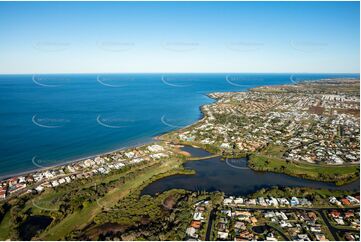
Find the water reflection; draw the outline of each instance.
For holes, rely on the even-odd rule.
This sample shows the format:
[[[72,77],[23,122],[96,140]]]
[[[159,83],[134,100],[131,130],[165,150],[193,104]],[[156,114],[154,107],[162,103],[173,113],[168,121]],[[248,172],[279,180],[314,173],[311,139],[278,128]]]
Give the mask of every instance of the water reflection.
[[[184,167],[188,169],[192,169],[196,171],[196,175],[177,175],[164,178],[153,183],[146,187],[141,193],[151,195],[171,189],[176,188],[184,189],[194,191],[222,191],[227,194],[240,195],[246,195],[262,188],[268,188],[273,186],[288,187],[305,187],[346,190],[359,190],[359,180],[343,186],[337,186],[332,183],[327,183],[314,181],[301,178],[293,177],[284,174],[265,172],[258,172],[247,168],[247,159],[245,158],[234,160],[222,160],[218,157],[204,160],[194,161],[190,161],[184,164]],[[237,168],[232,166],[237,165]],[[243,167],[245,169],[238,169]]]
[[[31,216],[19,227],[20,237],[24,240],[30,240],[37,234],[46,228],[52,222],[52,218],[51,218],[47,216]]]

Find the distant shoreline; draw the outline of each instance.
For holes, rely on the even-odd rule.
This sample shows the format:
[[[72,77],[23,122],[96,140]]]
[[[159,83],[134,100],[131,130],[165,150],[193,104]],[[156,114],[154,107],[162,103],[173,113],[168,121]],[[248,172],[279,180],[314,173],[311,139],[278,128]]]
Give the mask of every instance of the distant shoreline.
[[[135,145],[131,145],[120,148],[105,152],[103,152],[96,154],[71,160],[66,161],[56,164],[49,166],[45,166],[42,168],[37,168],[27,171],[14,173],[8,175],[0,176],[0,181],[6,180],[11,178],[13,177],[27,175],[41,171],[46,170],[53,169],[62,166],[74,163],[77,163],[84,160],[94,158],[98,156],[107,155],[115,152],[119,152],[127,149],[141,147],[150,144],[155,141],[155,137],[152,137],[151,141],[142,142],[139,144]]]
[[[325,179],[309,177],[305,177],[296,173],[291,172],[291,173],[284,172],[280,172],[275,170],[271,170],[259,169],[259,167],[253,166],[254,167],[249,166],[253,171],[268,172],[279,173],[294,177],[298,177],[315,181],[327,183],[332,183],[338,186],[342,186],[359,182],[360,178],[359,176],[355,178],[351,178],[351,180],[339,180],[333,179],[331,182]],[[360,80],[356,78],[322,78],[315,80],[304,80],[301,82],[278,85],[275,86],[297,86],[297,84],[308,83],[315,83],[319,84],[324,82],[328,82],[330,81],[339,83],[340,80],[343,81],[345,80],[353,82],[359,82]],[[269,85],[261,85],[244,91],[214,92],[209,93],[208,96],[213,99],[217,102],[220,99],[215,96],[211,94],[224,93],[232,93],[251,92],[256,91],[260,88],[266,88],[272,87]],[[359,167],[361,163],[350,163],[352,164],[329,165],[324,166],[328,168],[333,168],[338,169],[336,168],[355,167]],[[186,129],[202,121],[205,117],[205,113],[202,112],[204,117],[193,124],[171,132],[174,132],[180,134],[181,131]],[[169,140],[168,137],[164,137],[164,139],[159,140],[168,141],[175,142],[175,143],[179,142],[184,145],[193,145],[186,142],[184,143],[176,139],[174,140]],[[212,151],[207,150],[205,146],[202,148],[212,153]],[[307,163],[303,163],[304,166],[311,165]],[[200,106],[203,107],[204,105]]]
[[[200,114],[197,120],[191,124],[169,131],[162,132],[159,134],[153,137],[148,141],[142,142],[139,144],[134,145],[130,145],[120,148],[88,156],[83,157],[76,159],[66,161],[56,164],[49,166],[48,166],[41,168],[36,168],[31,170],[20,172],[13,173],[8,175],[0,176],[0,181],[7,180],[13,177],[19,176],[30,175],[30,174],[46,170],[52,169],[66,165],[74,163],[77,163],[84,160],[94,158],[98,156],[107,155],[115,152],[119,152],[128,149],[140,147],[150,144],[154,142],[159,142],[162,135],[172,132],[175,130],[180,130],[191,126],[195,124],[205,118],[205,116],[203,112],[202,113],[202,108],[205,104],[199,107]],[[211,99],[214,99],[209,96],[211,93],[209,93],[204,95]]]
[[[76,163],[88,159],[94,158],[98,156],[107,155],[115,152],[119,152],[128,149],[140,147],[156,142],[162,141],[161,136],[175,131],[179,131],[190,127],[196,124],[201,121],[206,117],[202,109],[206,104],[199,106],[200,115],[197,120],[190,124],[183,127],[176,128],[173,130],[162,132],[157,135],[152,137],[149,141],[141,142],[135,145],[130,145],[105,152],[103,152],[96,154],[66,161],[56,164],[50,166],[46,166],[41,168],[40,167],[26,171],[12,173],[7,175],[0,176],[0,181],[6,180],[18,176],[29,175],[40,171],[52,169],[69,164]],[[214,93],[218,93],[217,91],[213,91],[208,93],[204,93],[204,95],[213,100],[211,103],[217,102],[217,99],[210,96]],[[252,91],[252,89],[266,86],[268,85],[261,85],[256,87],[242,91],[229,91],[230,93],[239,92],[247,92]],[[310,81],[319,81],[326,80],[323,78],[315,80]],[[283,85],[294,85],[294,83],[289,83],[289,84],[280,84]],[[350,79],[358,79],[354,77]],[[329,78],[332,79],[339,79],[337,78]],[[306,81],[308,80],[303,80]]]

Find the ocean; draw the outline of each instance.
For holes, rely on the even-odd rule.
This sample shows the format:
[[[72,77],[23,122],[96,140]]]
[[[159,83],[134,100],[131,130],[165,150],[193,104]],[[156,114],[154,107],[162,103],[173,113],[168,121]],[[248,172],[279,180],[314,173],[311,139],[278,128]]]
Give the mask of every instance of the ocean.
[[[359,78],[359,74],[176,74],[82,74],[62,75],[0,75],[0,135],[0,178],[54,165],[152,141],[154,137],[163,133],[186,126],[201,118],[200,106],[215,101],[207,97],[207,93],[229,91],[243,91],[256,86],[294,83],[304,80],[314,80],[322,78],[347,77],[354,77]]]

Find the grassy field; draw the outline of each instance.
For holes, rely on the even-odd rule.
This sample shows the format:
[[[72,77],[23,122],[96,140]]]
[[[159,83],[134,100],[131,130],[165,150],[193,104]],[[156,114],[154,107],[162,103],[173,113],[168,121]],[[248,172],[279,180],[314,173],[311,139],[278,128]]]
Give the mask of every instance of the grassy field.
[[[7,240],[10,236],[10,212],[8,211],[5,215],[0,224],[0,240],[2,241]]]
[[[289,175],[294,176],[320,181],[329,182],[333,182],[340,185],[354,181],[359,178],[359,165],[345,165],[341,166],[323,165],[307,163],[295,162],[288,162],[281,158],[283,150],[282,147],[276,146],[272,146],[263,151],[260,153],[251,155],[248,163],[249,167],[255,170],[260,171],[267,171],[271,172],[284,173]]]
[[[122,170],[119,172],[105,176],[99,176],[93,177],[91,182],[87,181],[85,183],[81,181],[74,182],[58,188],[57,190],[50,189],[37,196],[33,199],[27,202],[27,204],[23,211],[25,211],[31,208],[32,210],[32,214],[42,214],[47,211],[55,211],[59,209],[59,203],[57,202],[58,198],[64,195],[70,191],[74,189],[82,188],[86,188],[98,185],[101,183],[108,183],[111,181],[117,180],[129,173],[142,169],[152,164],[146,164],[131,168],[128,170]]]
[[[167,162],[163,163],[158,166],[155,166],[148,169],[144,173],[140,172],[134,179],[126,182],[121,187],[117,187],[108,192],[105,196],[101,198],[96,202],[86,204],[81,210],[73,213],[54,226],[50,227],[39,236],[40,239],[45,240],[57,240],[62,239],[72,231],[78,229],[83,229],[87,225],[92,222],[93,218],[105,208],[109,209],[112,207],[120,200],[130,193],[134,191],[138,188],[152,181],[152,177],[163,174],[168,175],[171,173],[179,173],[183,170],[181,167],[182,161],[176,160],[170,160]]]

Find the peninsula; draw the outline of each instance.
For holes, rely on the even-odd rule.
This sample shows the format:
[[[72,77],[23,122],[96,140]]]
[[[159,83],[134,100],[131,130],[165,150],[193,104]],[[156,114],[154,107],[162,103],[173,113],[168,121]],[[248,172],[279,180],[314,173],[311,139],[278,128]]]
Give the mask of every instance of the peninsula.
[[[182,164],[198,159],[180,149],[182,145],[190,145],[202,148],[225,159],[229,158],[248,157],[248,167],[258,171],[283,173],[293,176],[334,183],[341,185],[359,179],[359,80],[345,79],[314,80],[291,85],[258,87],[246,92],[218,93],[208,94],[217,101],[201,108],[205,116],[193,125],[159,136],[157,142],[110,153],[55,167],[48,168],[0,181],[0,239],[25,240],[98,240],[113,239],[132,240],[141,238],[151,240],[216,239],[220,240],[239,239],[311,239],[318,240],[355,238],[359,224],[359,192],[303,188],[277,188],[260,191],[245,197],[226,196],[222,191],[214,192],[173,189],[154,196],[141,195],[141,191],[152,182],[172,175],[187,174],[192,175],[195,171],[185,169]],[[306,209],[308,214],[299,213],[299,209]],[[287,221],[292,216],[292,222]]]
[[[360,155],[359,150],[359,128],[360,117],[359,80],[349,79],[329,79],[316,81],[307,81],[291,85],[257,87],[247,92],[213,93],[208,95],[217,102],[202,107],[204,118],[192,126],[163,135],[160,139],[179,144],[193,145],[227,158],[249,157],[249,167],[258,171],[278,172],[309,179],[335,183],[341,185],[358,179]]]

